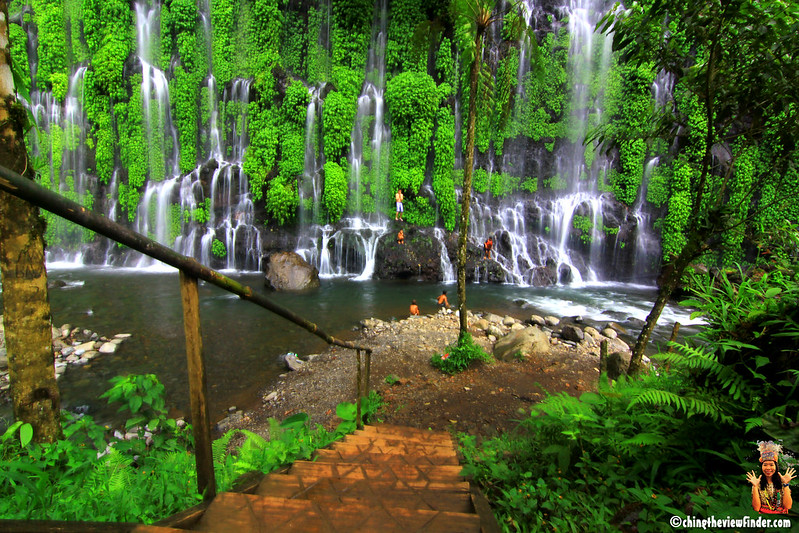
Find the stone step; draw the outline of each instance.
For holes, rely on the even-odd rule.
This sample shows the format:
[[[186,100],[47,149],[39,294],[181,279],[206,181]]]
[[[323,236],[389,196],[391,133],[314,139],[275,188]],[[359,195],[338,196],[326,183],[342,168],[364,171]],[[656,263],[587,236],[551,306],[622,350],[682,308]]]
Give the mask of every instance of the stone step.
[[[461,466],[447,465],[438,466],[432,465],[413,465],[386,463],[378,465],[351,463],[333,463],[298,461],[290,468],[289,473],[301,476],[307,480],[336,477],[357,480],[364,479],[377,482],[397,482],[410,488],[424,488],[431,483],[460,483],[464,479],[460,476]]]
[[[295,499],[302,499],[328,503],[376,505],[387,507],[399,507],[437,511],[468,513],[475,512],[470,497],[468,484],[437,484],[424,490],[410,490],[402,486],[396,487],[396,482],[374,482],[367,480],[355,480],[343,478],[324,478],[309,482],[301,476],[290,474],[271,474],[264,478],[257,489],[257,495]]]
[[[458,459],[455,454],[445,454],[438,450],[413,449],[393,447],[374,447],[337,445],[332,449],[318,449],[315,454],[317,462],[343,462],[372,464],[393,463],[435,465],[459,465]]]
[[[405,449],[417,449],[434,451],[439,450],[439,453],[444,453],[452,455],[456,454],[454,446],[451,442],[444,443],[440,442],[427,442],[398,438],[385,438],[381,436],[351,435],[335,444],[366,446],[401,447]]]
[[[408,427],[404,426],[396,426],[384,424],[379,425],[366,425],[361,429],[354,432],[353,435],[378,435],[384,438],[399,438],[407,440],[417,440],[427,442],[440,442],[452,444],[452,436],[447,431],[434,431]]]
[[[199,531],[247,533],[252,532],[285,532],[290,531],[307,533],[326,532],[396,532],[423,531],[436,533],[451,532],[480,532],[480,519],[478,515],[472,514],[406,508],[402,507],[388,508],[382,506],[351,503],[344,505],[334,502],[313,502],[308,500],[290,499],[231,493],[220,493],[215,499],[195,529]]]

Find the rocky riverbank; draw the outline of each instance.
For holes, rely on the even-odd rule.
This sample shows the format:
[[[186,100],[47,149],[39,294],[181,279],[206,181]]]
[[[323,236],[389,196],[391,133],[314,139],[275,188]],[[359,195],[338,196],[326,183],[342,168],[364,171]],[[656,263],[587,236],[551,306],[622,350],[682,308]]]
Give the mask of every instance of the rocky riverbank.
[[[115,353],[121,344],[131,337],[131,333],[119,333],[110,338],[93,331],[68,324],[64,324],[60,327],[52,327],[52,339],[55,375],[58,380],[68,369],[80,367],[90,363],[101,356]],[[8,363],[5,342],[3,320],[0,314],[0,402],[7,402],[10,398],[9,390]]]
[[[362,320],[356,344],[372,349],[371,388],[380,392],[385,402],[378,417],[384,422],[423,428],[448,429],[478,435],[489,435],[515,427],[516,421],[529,413],[530,406],[549,393],[565,392],[576,395],[595,388],[599,375],[599,342],[609,341],[609,352],[619,353],[622,360],[629,361],[630,347],[622,338],[629,334],[627,328],[617,322],[585,324],[580,317],[502,316],[490,313],[470,313],[469,328],[476,342],[495,357],[494,363],[477,365],[455,376],[443,374],[431,366],[430,357],[458,340],[458,313],[440,312],[435,314],[388,322],[372,318]],[[355,399],[356,368],[354,351],[333,346],[320,354],[300,355],[306,361],[299,370],[282,373],[278,382],[262,391],[262,405],[254,410],[236,412],[218,424],[220,432],[238,426],[267,434],[269,417],[281,419],[298,412],[309,413],[312,422],[331,428],[336,425],[335,408],[338,403]]]

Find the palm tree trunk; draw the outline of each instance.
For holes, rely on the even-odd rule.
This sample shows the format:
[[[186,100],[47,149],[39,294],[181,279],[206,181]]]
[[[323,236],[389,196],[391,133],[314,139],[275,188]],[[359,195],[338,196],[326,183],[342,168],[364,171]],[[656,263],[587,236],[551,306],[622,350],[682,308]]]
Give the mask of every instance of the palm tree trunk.
[[[44,259],[43,222],[36,207],[7,193],[0,192],[0,267],[3,289],[3,313],[14,416],[16,420],[30,423],[34,430],[34,439],[39,442],[52,442],[60,436],[60,394],[55,380],[51,333],[51,319]],[[0,121],[0,164],[28,177],[32,175],[25,148],[19,116],[25,112],[16,101],[9,60],[10,52],[8,37],[8,6],[6,0],[0,0]]]
[[[459,337],[463,337],[468,330],[466,299],[466,268],[468,233],[471,198],[472,179],[474,159],[477,87],[481,63],[482,43],[485,27],[478,25],[475,37],[475,56],[471,67],[470,78],[469,111],[468,117],[466,155],[463,188],[461,202],[461,215],[460,219],[457,264],[458,274],[457,284],[459,317]]]

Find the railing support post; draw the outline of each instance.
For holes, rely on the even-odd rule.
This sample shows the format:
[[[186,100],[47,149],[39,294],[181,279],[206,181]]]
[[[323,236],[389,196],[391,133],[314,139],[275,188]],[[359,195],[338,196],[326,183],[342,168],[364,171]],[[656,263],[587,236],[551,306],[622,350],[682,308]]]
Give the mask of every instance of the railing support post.
[[[210,419],[207,404],[207,383],[202,348],[199,308],[198,279],[180,270],[180,281],[183,309],[190,394],[191,416],[194,438],[198,489],[208,501],[215,496],[216,490],[210,430]]]
[[[363,383],[362,374],[362,354],[360,349],[356,350],[357,356],[356,362],[357,366],[356,387],[356,427],[361,430],[363,426],[361,412],[361,403]]]

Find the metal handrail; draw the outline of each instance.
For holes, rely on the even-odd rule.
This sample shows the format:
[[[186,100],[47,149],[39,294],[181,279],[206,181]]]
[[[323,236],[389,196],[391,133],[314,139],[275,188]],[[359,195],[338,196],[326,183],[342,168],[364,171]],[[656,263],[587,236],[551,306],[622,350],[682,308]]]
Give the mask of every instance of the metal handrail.
[[[324,340],[328,344],[356,350],[358,367],[357,384],[357,411],[360,416],[360,401],[362,394],[368,392],[372,349],[338,339],[324,332],[314,323],[272,301],[262,294],[200,263],[107,218],[96,214],[77,203],[64,197],[5,167],[0,165],[0,189],[6,192],[175,268],[180,271],[181,293],[183,301],[192,412],[198,474],[198,489],[208,497],[214,497],[215,487],[211,452],[210,425],[205,398],[207,396],[200,330],[197,290],[197,280],[201,279],[268,310],[293,323]],[[363,362],[361,352],[365,352],[365,384],[360,370]]]

